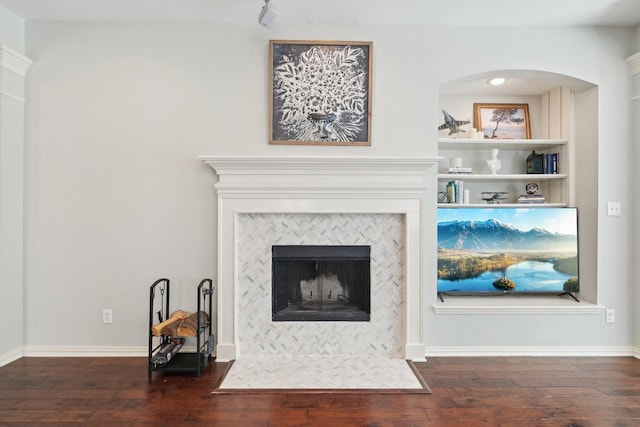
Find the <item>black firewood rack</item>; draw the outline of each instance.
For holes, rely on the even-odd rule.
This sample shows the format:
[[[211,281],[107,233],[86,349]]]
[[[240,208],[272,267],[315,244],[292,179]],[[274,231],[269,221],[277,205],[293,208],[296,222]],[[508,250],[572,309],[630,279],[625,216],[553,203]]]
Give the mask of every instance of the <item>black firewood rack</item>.
[[[187,337],[158,335],[153,334],[152,329],[154,325],[170,318],[170,280],[166,278],[160,278],[153,283],[150,288],[149,313],[149,320],[148,331],[149,335],[148,356],[148,377],[151,378],[154,371],[169,372],[192,373],[199,376],[203,368],[208,365],[215,347],[215,337],[213,333],[212,300],[214,289],[212,280],[208,278],[203,279],[197,287],[197,313],[204,311],[208,317],[208,321],[204,322],[201,315],[196,315],[197,323],[195,337],[195,349],[189,350],[183,350],[183,344],[187,341]]]

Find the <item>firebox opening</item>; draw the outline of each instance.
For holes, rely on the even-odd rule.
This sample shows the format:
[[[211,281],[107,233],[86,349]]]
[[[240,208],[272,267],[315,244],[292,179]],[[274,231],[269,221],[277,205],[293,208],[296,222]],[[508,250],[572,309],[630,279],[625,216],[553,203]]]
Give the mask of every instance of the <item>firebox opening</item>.
[[[323,246],[286,245],[272,247],[272,321],[370,321],[370,246]]]

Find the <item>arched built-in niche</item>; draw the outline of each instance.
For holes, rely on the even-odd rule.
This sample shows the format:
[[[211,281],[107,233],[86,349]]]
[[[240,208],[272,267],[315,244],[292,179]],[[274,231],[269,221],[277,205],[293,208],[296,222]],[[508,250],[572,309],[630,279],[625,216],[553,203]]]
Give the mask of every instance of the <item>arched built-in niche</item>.
[[[473,125],[474,103],[499,103],[528,104],[531,124],[531,138],[535,140],[562,140],[562,172],[568,176],[555,185],[553,191],[562,194],[555,196],[558,205],[578,207],[579,216],[580,300],[597,304],[598,298],[597,280],[598,160],[598,89],[597,85],[569,76],[545,71],[529,70],[494,70],[466,76],[442,83],[439,88],[439,106],[458,120],[470,120],[471,124],[462,128],[468,131]],[[518,168],[522,168],[522,152],[518,153],[514,150],[506,150],[501,156],[506,173],[518,174]],[[484,165],[487,154],[486,147],[478,151],[466,144],[465,155],[478,170]],[[439,154],[446,159],[462,155],[442,141],[449,137],[446,130],[439,132]],[[518,191],[522,183],[517,181],[503,182],[491,181],[491,191]],[[495,77],[502,77],[508,80],[501,86],[491,86],[487,81]]]

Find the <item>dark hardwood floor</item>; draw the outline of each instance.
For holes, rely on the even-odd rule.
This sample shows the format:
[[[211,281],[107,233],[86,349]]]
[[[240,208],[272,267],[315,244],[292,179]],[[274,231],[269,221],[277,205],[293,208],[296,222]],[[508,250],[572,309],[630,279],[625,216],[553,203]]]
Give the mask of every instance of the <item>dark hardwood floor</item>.
[[[254,393],[212,394],[225,368],[225,363],[211,363],[201,376],[154,373],[151,380],[147,379],[146,358],[24,358],[0,368],[0,425],[35,426],[39,425],[122,426],[372,426],[640,426],[640,360],[628,357],[577,358],[506,357],[430,358],[427,363],[415,363],[433,394],[337,393]]]

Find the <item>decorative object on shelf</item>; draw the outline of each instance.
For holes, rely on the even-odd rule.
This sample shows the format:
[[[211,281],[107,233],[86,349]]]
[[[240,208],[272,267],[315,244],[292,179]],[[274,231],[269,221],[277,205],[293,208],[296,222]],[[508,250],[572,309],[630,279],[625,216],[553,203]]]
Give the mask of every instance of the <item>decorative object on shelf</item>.
[[[438,130],[449,129],[449,135],[456,134],[457,137],[459,134],[462,130],[458,127],[468,124],[470,124],[470,120],[457,120],[452,116],[444,110],[442,110],[444,117],[444,123],[438,127]]]
[[[530,139],[531,137],[529,113],[528,104],[490,104],[474,103],[474,125],[487,139]]]
[[[527,194],[535,194],[538,192],[539,188],[538,184],[534,183],[527,183],[525,186],[525,190]]]
[[[450,202],[447,191],[440,191],[438,194],[438,203],[450,203]]]
[[[483,140],[484,138],[484,134],[481,132],[479,132],[475,129],[477,128],[471,128],[467,133],[467,138],[470,139],[478,139]]]
[[[536,183],[526,183],[525,188],[526,194],[521,194],[518,199],[518,203],[528,204],[535,203],[545,203],[545,198],[542,194],[538,193],[539,188]]]
[[[270,40],[272,95],[270,125],[270,144],[299,145],[347,145],[370,146],[371,119],[372,42],[284,41]]]
[[[482,192],[481,195],[482,200],[484,200],[489,204],[499,204],[501,199],[502,200],[506,199],[510,196],[508,192]]]
[[[492,158],[489,160],[487,160],[487,164],[492,173],[492,175],[496,175],[497,171],[501,169],[501,161],[498,157],[499,151],[497,148],[495,148],[491,150],[491,154]]]
[[[526,170],[527,174],[544,174],[544,154],[538,154],[534,151],[526,158]]]

